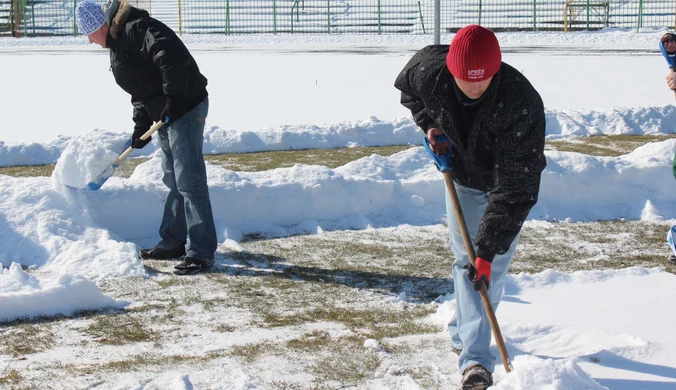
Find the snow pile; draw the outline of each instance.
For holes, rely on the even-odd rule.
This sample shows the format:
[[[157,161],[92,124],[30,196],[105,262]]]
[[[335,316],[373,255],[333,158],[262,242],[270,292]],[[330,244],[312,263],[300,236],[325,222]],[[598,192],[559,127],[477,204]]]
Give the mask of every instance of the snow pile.
[[[93,181],[117,160],[120,154],[129,147],[125,142],[129,139],[122,134],[115,134],[108,132],[102,132],[98,130],[94,130],[88,133],[75,138],[70,141],[59,158],[52,174],[53,184],[57,185],[63,185],[75,188],[86,188],[87,184]]]
[[[19,264],[13,262],[8,269],[0,269],[0,296],[2,296],[2,305],[0,305],[0,321],[26,317],[47,316],[61,314],[68,315],[77,311],[95,309],[106,307],[122,307],[127,303],[117,301],[104,295],[95,283],[80,276],[64,274],[57,278],[47,279],[43,284],[34,276],[22,270]]]
[[[500,390],[522,390],[527,389],[550,390],[573,390],[577,389],[594,390],[607,390],[608,388],[600,385],[595,381],[574,362],[568,359],[561,360],[543,359],[533,356],[524,355],[522,356],[517,356],[513,361],[514,370],[512,371],[502,379],[491,389]]]
[[[567,152],[546,152],[547,166],[542,176],[540,195],[538,203],[531,212],[531,217],[537,219],[551,219],[564,220],[569,217],[574,221],[610,220],[619,218],[656,220],[673,218],[676,204],[673,194],[676,189],[676,183],[671,172],[671,166],[676,147],[676,140],[650,143],[640,147],[626,155],[615,157],[599,157]]]
[[[28,178],[22,179],[5,176],[0,176],[0,220],[0,232],[3,239],[0,245],[0,263],[4,267],[9,267],[11,263],[18,263],[24,266],[38,267],[43,271],[55,274],[79,274],[96,281],[122,275],[145,275],[142,263],[137,258],[135,245],[120,239],[92,221],[96,208],[90,207],[87,195],[65,189],[61,192],[49,186],[50,178]],[[105,210],[106,204],[97,205]]]
[[[504,295],[496,314],[514,369],[507,374],[496,350],[495,389],[535,389],[564,390],[616,388],[617,378],[622,378],[629,372],[633,372],[633,379],[663,382],[674,370],[660,366],[672,356],[676,343],[662,324],[676,322],[676,310],[668,309],[674,306],[674,286],[676,276],[658,269],[633,268],[617,270],[576,271],[570,274],[549,270],[536,274],[509,275]],[[436,311],[427,318],[430,322],[444,327],[443,334],[456,309],[456,302],[453,293],[436,299],[439,304]],[[587,368],[598,368],[597,364],[603,365],[603,374],[590,378]],[[643,367],[637,370],[637,363]]]
[[[325,125],[289,125],[261,128],[254,131],[227,129],[216,126],[209,126],[204,130],[203,154],[240,153],[279,150],[320,149],[350,147],[420,144],[423,134],[410,117],[385,120],[373,117],[360,121],[347,121]],[[60,160],[55,173],[66,176],[79,185],[94,168],[98,168],[106,161],[112,162],[124,149],[124,142],[129,140],[130,134],[126,133],[117,134],[93,130],[86,134],[73,138],[62,136],[48,143],[6,144],[0,141],[0,166],[49,164]],[[613,135],[676,134],[676,107],[670,105],[661,107],[639,107],[590,110],[547,110],[547,139],[558,139],[576,136]],[[157,143],[153,141],[141,150],[134,150],[132,157],[149,156],[157,151]],[[74,171],[78,174],[71,177],[71,172],[62,174],[61,170]]]

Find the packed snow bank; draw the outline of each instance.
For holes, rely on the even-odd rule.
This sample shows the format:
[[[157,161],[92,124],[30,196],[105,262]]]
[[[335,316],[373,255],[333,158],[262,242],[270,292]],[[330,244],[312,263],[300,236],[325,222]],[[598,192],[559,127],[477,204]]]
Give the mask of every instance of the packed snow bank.
[[[444,221],[445,208],[443,176],[438,172],[422,147],[414,147],[388,157],[374,155],[357,160],[335,169],[303,164],[261,172],[234,172],[218,166],[206,166],[219,243],[240,238],[250,232],[284,235],[342,229],[360,229],[395,226],[403,224],[420,225],[438,224]],[[138,166],[130,179],[113,177],[98,191],[71,190],[64,186],[53,185],[51,178],[17,178],[0,176],[0,234],[5,238],[0,244],[0,262],[4,268],[16,263],[54,274],[80,275],[95,281],[121,276],[146,276],[143,266],[137,257],[137,244],[152,245],[159,241],[158,232],[167,191],[162,181],[161,159],[156,157]],[[671,173],[671,159],[676,149],[676,139],[646,145],[625,156],[615,157],[592,157],[575,153],[547,152],[548,166],[544,173],[539,201],[529,218],[586,221],[624,218],[636,220],[646,217],[646,204],[650,205],[650,219],[674,219],[676,207],[673,191],[674,182]],[[79,171],[62,170],[66,179],[79,175]]]
[[[423,134],[410,117],[387,120],[370,117],[362,121],[348,121],[327,125],[289,125],[261,128],[254,132],[222,128],[218,126],[209,126],[205,128],[203,154],[212,154],[254,152],[277,150],[318,149],[350,147],[420,144]],[[661,107],[642,107],[614,108],[598,110],[546,110],[547,122],[547,137],[552,140],[576,136],[611,135],[676,134],[676,106],[669,105]],[[111,148],[110,153],[121,153],[123,142],[129,140],[130,134],[117,134],[95,130],[76,138],[61,137],[49,143],[15,144],[6,144],[0,141],[0,166],[50,164],[56,162],[63,152],[70,154],[68,163],[83,164],[76,151],[91,145],[96,141],[102,141],[101,148],[107,145]],[[132,156],[149,156],[156,152],[158,144],[154,141],[141,150],[135,150]]]
[[[27,267],[31,266],[40,268],[47,272],[58,273],[79,274],[94,280],[99,280],[122,275],[146,275],[141,262],[137,258],[135,245],[111,234],[108,230],[92,222],[92,210],[87,207],[88,200],[87,195],[69,191],[65,188],[56,189],[51,186],[50,178],[16,178],[5,176],[0,176],[0,220],[0,234],[3,238],[0,248],[0,262],[5,268],[15,262]],[[105,203],[99,206],[105,208]]]
[[[0,269],[0,296],[2,300],[0,307],[0,322],[17,318],[41,316],[50,316],[60,314],[68,315],[80,310],[91,310],[106,307],[119,307],[124,306],[126,302],[119,302],[104,295],[95,283],[80,276],[65,274],[53,279],[46,278],[42,284],[37,277],[22,270],[20,264],[12,263],[9,269]]]
[[[623,218],[635,220],[640,219],[660,220],[673,218],[676,207],[676,200],[673,196],[676,184],[670,170],[676,148],[676,139],[666,141],[650,143],[640,147],[626,155],[615,157],[598,157],[566,152],[547,152],[547,167],[542,176],[541,189],[538,203],[531,212],[532,218],[582,221],[607,220]]]
[[[373,155],[336,168],[298,164],[292,167],[260,172],[235,172],[216,166],[206,166],[219,243],[228,238],[238,240],[244,233],[257,232],[279,235],[327,230],[391,226],[402,223],[419,225],[443,223],[445,211],[443,176],[436,170],[422,147],[415,147],[388,157]],[[61,187],[52,188],[47,177],[20,179],[0,176],[0,194],[9,200],[0,205],[0,215],[10,236],[17,237],[0,245],[0,261],[7,267],[12,260],[25,265],[43,266],[55,261],[71,263],[75,269],[81,261],[102,261],[109,265],[102,277],[137,272],[139,263],[127,264],[128,259],[135,258],[133,242],[156,240],[167,189],[162,181],[162,171],[159,157],[139,165],[129,180],[113,177],[98,191],[81,193]],[[627,155],[616,157],[596,157],[564,152],[547,152],[547,167],[543,174],[540,197],[528,218],[539,220],[597,221],[623,218],[632,219],[668,220],[675,218],[676,200],[673,196],[674,182],[671,172],[671,164],[676,146],[676,139],[646,145]],[[114,247],[116,255],[109,254]]]

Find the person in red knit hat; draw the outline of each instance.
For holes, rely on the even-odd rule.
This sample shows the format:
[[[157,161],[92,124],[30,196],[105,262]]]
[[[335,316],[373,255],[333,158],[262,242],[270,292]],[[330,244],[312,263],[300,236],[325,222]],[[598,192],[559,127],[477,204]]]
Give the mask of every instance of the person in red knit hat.
[[[497,310],[505,284],[507,271],[512,259],[523,223],[538,199],[541,175],[547,163],[544,154],[545,130],[545,114],[542,98],[522,73],[502,61],[500,46],[494,32],[477,25],[470,25],[459,30],[450,45],[431,45],[418,51],[399,74],[394,84],[401,92],[401,103],[411,111],[414,121],[425,133],[433,151],[439,155],[451,154],[451,163],[455,186],[476,254],[476,268],[471,266],[450,200],[445,194],[451,248],[455,258],[452,269],[457,309],[449,324],[452,350],[458,354],[463,389],[483,389],[492,385],[496,358],[490,350],[491,329],[478,292],[482,283],[486,283],[493,306]],[[447,141],[437,141],[436,136],[447,136]]]

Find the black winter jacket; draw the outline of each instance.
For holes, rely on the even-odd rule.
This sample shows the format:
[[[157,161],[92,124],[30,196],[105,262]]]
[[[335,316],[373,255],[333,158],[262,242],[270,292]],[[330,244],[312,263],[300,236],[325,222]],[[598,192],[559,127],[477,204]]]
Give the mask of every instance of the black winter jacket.
[[[198,66],[186,47],[171,29],[161,22],[150,17],[147,12],[130,6],[126,0],[120,0],[118,9],[106,14],[110,28],[106,43],[110,51],[111,70],[118,85],[130,94],[133,107],[133,119],[136,124],[149,128],[153,122],[159,120],[168,98],[185,103],[186,112],[193,109],[208,96],[206,88],[207,80],[200,72]]]
[[[483,96],[470,129],[457,129],[456,124],[461,122],[454,117],[453,105],[458,104],[454,89],[454,80],[446,65],[446,57],[449,45],[432,45],[422,49],[414,55],[396,79],[395,87],[401,91],[401,103],[411,110],[415,122],[426,132],[433,127],[440,127],[453,143],[452,167],[455,179],[460,185],[490,193],[487,207],[476,236],[477,256],[492,261],[495,255],[505,253],[520,230],[530,210],[537,202],[541,174],[546,164],[544,153],[545,129],[545,118],[543,102],[537,92],[523,75],[504,62]],[[466,134],[466,142],[463,142],[462,132]]]

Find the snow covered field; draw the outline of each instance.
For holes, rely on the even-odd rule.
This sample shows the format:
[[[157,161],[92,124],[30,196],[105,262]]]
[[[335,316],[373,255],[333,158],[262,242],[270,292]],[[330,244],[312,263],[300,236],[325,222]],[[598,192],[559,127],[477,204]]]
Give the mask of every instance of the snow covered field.
[[[446,238],[442,178],[420,147],[385,157],[373,155],[333,169],[317,165],[300,165],[261,172],[237,172],[209,165],[208,175],[219,239],[217,265],[212,273],[186,278],[171,276],[169,262],[141,263],[135,256],[140,247],[155,244],[164,194],[158,157],[140,165],[129,179],[111,178],[97,193],[70,191],[61,183],[82,181],[102,159],[114,159],[128,137],[130,101],[116,86],[108,71],[106,52],[84,44],[84,38],[0,40],[0,165],[59,163],[53,177],[17,178],[0,175],[0,322],[0,381],[0,386],[25,388],[202,389],[335,388],[341,385],[377,389],[452,388],[460,378],[444,327],[454,309]],[[235,37],[184,37],[209,81],[210,105],[204,153],[415,144],[423,137],[399,102],[392,81],[414,51],[429,43],[432,37]],[[513,273],[498,315],[514,366],[512,374],[496,369],[497,389],[676,389],[676,345],[671,326],[676,322],[676,276],[661,269],[669,250],[664,241],[662,255],[649,251],[634,254],[654,258],[654,267],[596,271],[593,263],[614,255],[599,249],[603,242],[622,241],[613,250],[631,253],[641,246],[625,239],[634,236],[626,230],[591,242],[571,242],[580,257],[564,259],[590,270],[566,273],[551,269],[535,274]],[[548,139],[605,134],[676,134],[674,96],[663,83],[667,68],[656,47],[662,31],[607,31],[599,33],[553,34],[515,33],[497,35],[506,51],[504,60],[522,70],[541,93],[547,109]],[[644,145],[621,157],[599,157],[549,150],[540,198],[525,229],[547,236],[561,220],[574,224],[616,220],[663,228],[676,221],[675,181],[670,172],[676,139]],[[156,156],[153,144],[137,155]],[[280,238],[276,241],[252,239],[252,234]],[[437,247],[437,252],[420,248],[421,243]],[[591,246],[592,256],[580,255]],[[329,241],[339,249],[328,252]],[[110,335],[118,327],[123,335]]]

